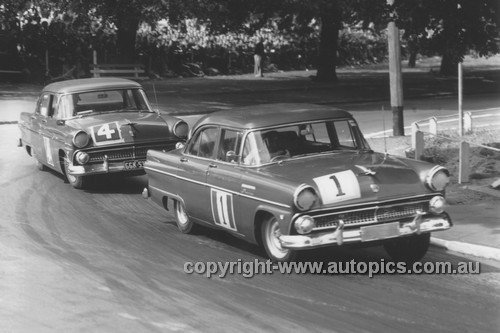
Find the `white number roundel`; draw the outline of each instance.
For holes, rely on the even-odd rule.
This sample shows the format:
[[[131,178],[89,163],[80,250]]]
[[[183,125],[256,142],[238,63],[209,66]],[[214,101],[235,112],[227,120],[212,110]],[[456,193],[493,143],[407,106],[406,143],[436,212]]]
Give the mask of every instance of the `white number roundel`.
[[[361,197],[361,193],[358,179],[352,170],[347,170],[345,171],[339,172],[315,178],[312,180],[317,184],[323,203],[327,205],[338,202],[354,199]]]

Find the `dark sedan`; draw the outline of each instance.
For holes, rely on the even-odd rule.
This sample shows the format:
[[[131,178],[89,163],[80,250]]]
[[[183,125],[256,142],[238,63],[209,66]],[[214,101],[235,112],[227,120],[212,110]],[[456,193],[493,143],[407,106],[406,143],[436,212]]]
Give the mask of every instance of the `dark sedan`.
[[[153,110],[144,91],[139,83],[129,80],[117,78],[97,78],[63,81],[47,85],[41,93],[33,113],[21,113],[19,125],[21,132],[20,145],[25,147],[29,155],[33,156],[39,169],[50,168],[62,173],[75,188],[83,188],[88,177],[94,175],[120,172],[125,173],[142,173],[147,151],[151,149],[164,150],[172,150],[178,141],[187,138],[188,126],[183,120],[170,116],[163,116]]]
[[[444,190],[449,180],[449,172],[443,167],[424,162],[373,152],[365,140],[356,122],[348,112],[324,106],[292,104],[272,104],[239,108],[212,113],[202,118],[192,129],[192,134],[184,147],[169,152],[149,151],[145,167],[150,182],[143,194],[167,209],[174,208],[178,227],[183,233],[189,233],[198,225],[206,225],[226,230],[236,236],[256,244],[262,244],[270,258],[275,261],[293,261],[298,250],[327,246],[358,243],[369,245],[382,242],[391,258],[400,261],[419,261],[429,248],[430,232],[449,229],[452,221],[445,212]]]

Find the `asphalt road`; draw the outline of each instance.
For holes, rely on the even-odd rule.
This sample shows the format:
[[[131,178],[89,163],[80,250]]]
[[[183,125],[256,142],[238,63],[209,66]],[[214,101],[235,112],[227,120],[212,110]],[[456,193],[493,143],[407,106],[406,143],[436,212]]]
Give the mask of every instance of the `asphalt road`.
[[[18,130],[16,125],[2,125],[0,132],[0,212],[0,332],[162,332],[259,331],[400,332],[491,332],[500,329],[500,263],[481,261],[481,275],[378,275],[372,278],[358,274],[345,275],[281,274],[277,273],[246,278],[237,274],[222,278],[183,273],[183,268],[186,261],[252,261],[256,258],[264,260],[262,251],[222,232],[206,230],[197,235],[184,235],[177,231],[172,215],[143,199],[140,194],[147,181],[145,176],[129,178],[99,178],[88,191],[75,190],[54,172],[39,172],[25,151],[15,146]],[[337,249],[304,253],[302,261],[352,261],[362,262],[390,260],[381,248],[361,249]],[[471,262],[478,259],[461,257],[432,247],[425,259],[429,262]]]

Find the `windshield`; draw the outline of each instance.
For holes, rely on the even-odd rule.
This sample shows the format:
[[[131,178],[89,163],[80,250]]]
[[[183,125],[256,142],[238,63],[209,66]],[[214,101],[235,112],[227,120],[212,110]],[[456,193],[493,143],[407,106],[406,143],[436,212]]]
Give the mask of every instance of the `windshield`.
[[[140,89],[113,89],[115,90],[95,91],[70,94],[62,96],[59,104],[60,112],[63,118],[67,118],[103,112],[118,111],[148,111],[152,112],[144,92]]]
[[[259,165],[278,161],[299,156],[344,151],[353,151],[369,149],[367,142],[363,137],[355,121],[351,119],[345,119],[343,120],[331,120],[316,122],[296,124],[295,125],[249,132],[243,145],[242,159],[244,165]]]

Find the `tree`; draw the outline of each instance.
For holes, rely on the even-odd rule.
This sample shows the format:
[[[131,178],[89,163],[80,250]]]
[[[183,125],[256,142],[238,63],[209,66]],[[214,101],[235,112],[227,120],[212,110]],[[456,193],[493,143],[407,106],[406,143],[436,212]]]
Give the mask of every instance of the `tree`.
[[[499,49],[496,40],[500,33],[498,0],[426,0],[412,1],[396,0],[395,5],[398,16],[398,25],[405,31],[404,38],[415,43],[422,53],[437,53],[442,56],[440,73],[444,75],[452,75],[456,74],[458,62],[462,61],[464,56],[472,51],[481,56],[486,56],[498,53]]]

